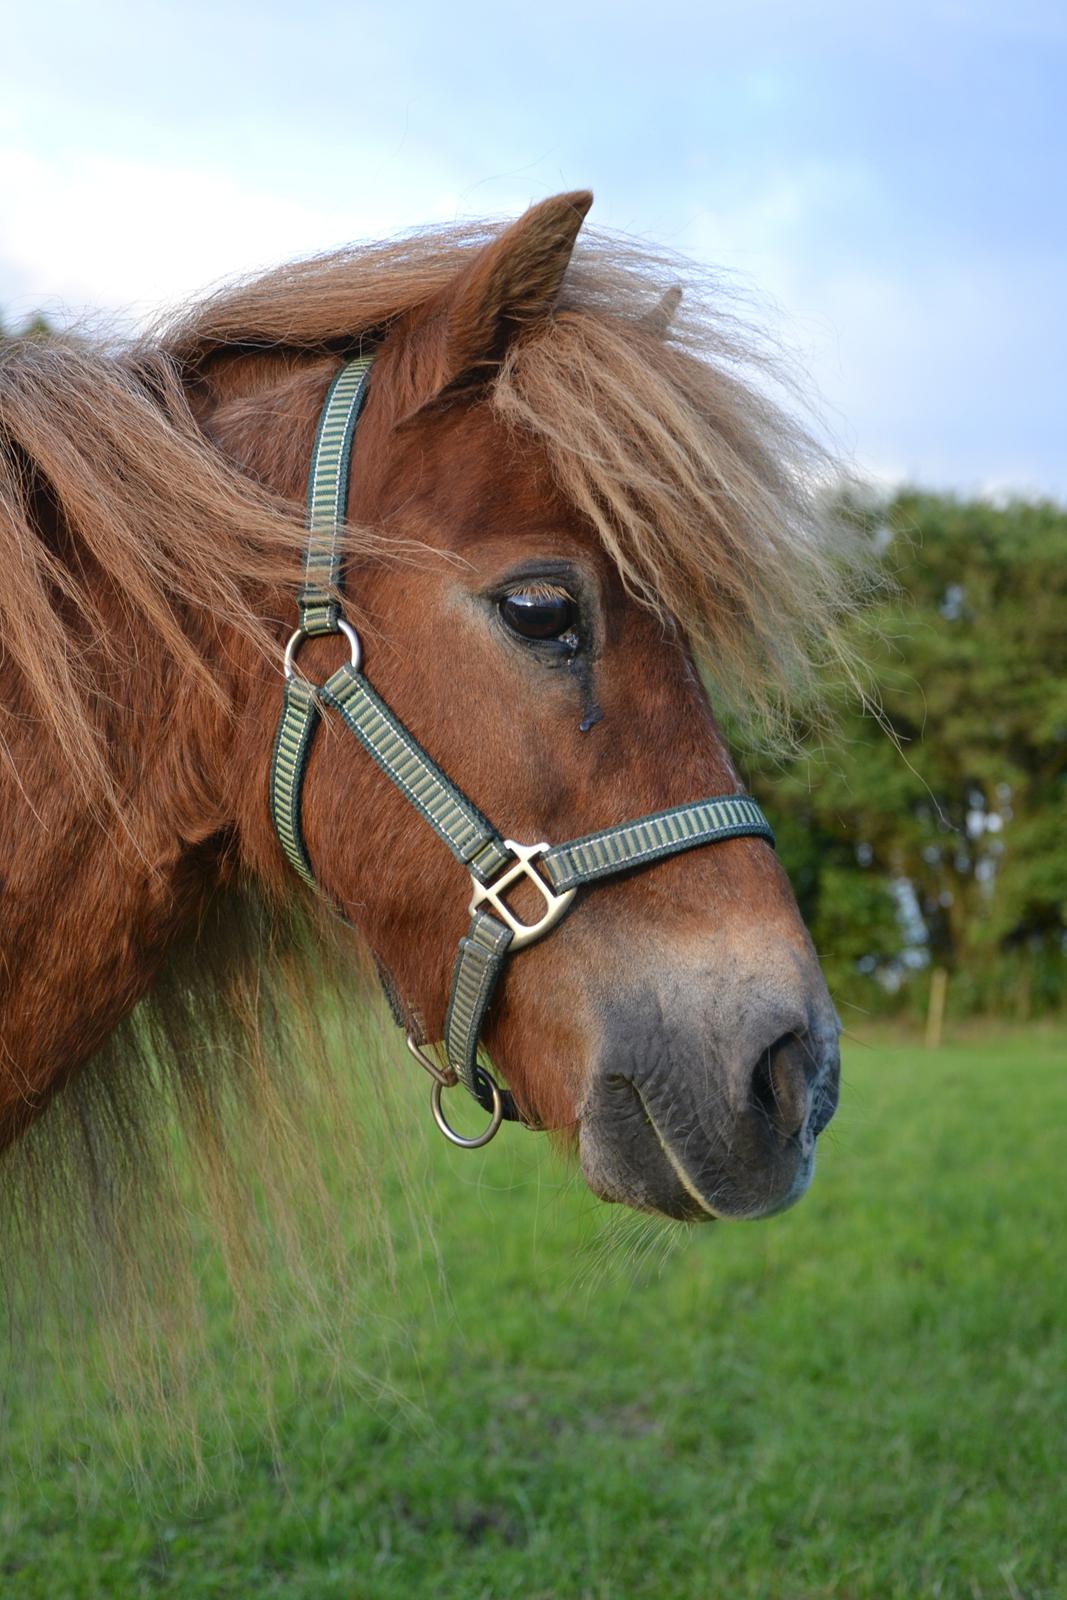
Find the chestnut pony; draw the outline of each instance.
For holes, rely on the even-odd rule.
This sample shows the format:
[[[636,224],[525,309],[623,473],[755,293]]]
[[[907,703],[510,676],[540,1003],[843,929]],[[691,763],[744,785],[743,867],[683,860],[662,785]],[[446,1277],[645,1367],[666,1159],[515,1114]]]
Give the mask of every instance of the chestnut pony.
[[[354,443],[343,545],[343,597],[374,689],[454,783],[513,839],[561,841],[741,785],[707,698],[765,720],[787,712],[834,641],[842,602],[836,558],[820,532],[802,434],[742,373],[739,328],[670,285],[679,269],[615,240],[577,238],[592,197],[580,192],[544,201],[507,228],[452,228],[291,265],[204,301],[151,342],[109,351],[74,338],[10,345],[0,358],[0,732],[0,1141],[8,1167],[68,1102],[66,1156],[76,1144],[99,1183],[116,1149],[136,1150],[173,1101],[208,1141],[222,1080],[254,1094],[322,1002],[314,987],[355,955],[354,942],[289,867],[270,823],[268,780],[304,541],[302,502],[323,397],[345,359],[373,351],[374,369]],[[526,1117],[573,1139],[595,1194],[675,1217],[760,1217],[793,1202],[810,1182],[815,1140],[836,1104],[838,1023],[787,882],[768,842],[749,836],[690,851],[581,892],[565,921],[510,962],[483,1032],[486,1051]],[[303,834],[321,892],[371,953],[402,1015],[441,1038],[453,952],[467,922],[467,877],[370,758],[327,715],[311,754],[302,797]],[[300,671],[319,683],[340,663],[338,638],[312,638],[301,652]]]

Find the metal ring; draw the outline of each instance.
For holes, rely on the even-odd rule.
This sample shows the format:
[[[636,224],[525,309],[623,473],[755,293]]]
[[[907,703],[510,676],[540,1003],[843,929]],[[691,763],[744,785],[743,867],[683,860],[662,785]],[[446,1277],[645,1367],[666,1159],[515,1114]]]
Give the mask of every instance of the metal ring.
[[[294,676],[294,663],[296,654],[304,640],[310,636],[301,625],[293,632],[286,645],[283,658],[283,671],[286,681]],[[342,634],[347,638],[350,648],[350,664],[354,670],[358,671],[361,661],[361,643],[357,633],[343,618],[338,618],[334,632]]]
[[[431,1090],[431,1107],[434,1120],[444,1136],[456,1146],[466,1149],[474,1149],[484,1146],[493,1139],[502,1124],[504,1113],[504,1104],[500,1089],[491,1075],[479,1069],[491,1091],[493,1099],[492,1117],[488,1127],[479,1137],[467,1138],[457,1133],[446,1120],[441,1105],[441,1097],[444,1086],[440,1081],[434,1081]]]

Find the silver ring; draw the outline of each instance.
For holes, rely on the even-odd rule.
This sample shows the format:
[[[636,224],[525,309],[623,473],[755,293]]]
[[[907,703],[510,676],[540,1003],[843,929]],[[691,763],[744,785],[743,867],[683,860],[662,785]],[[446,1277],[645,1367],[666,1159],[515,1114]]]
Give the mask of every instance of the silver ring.
[[[444,1136],[456,1146],[466,1149],[475,1149],[486,1145],[497,1133],[503,1120],[504,1110],[503,1100],[499,1088],[491,1074],[485,1071],[484,1076],[490,1087],[493,1099],[492,1118],[486,1130],[479,1136],[468,1138],[457,1133],[446,1120],[441,1105],[441,1097],[444,1085],[435,1079],[431,1089],[431,1107],[434,1120]]]
[[[310,636],[301,626],[293,632],[286,645],[283,658],[283,672],[286,680],[293,678],[295,657],[303,641]],[[344,635],[350,645],[350,666],[357,672],[361,662],[361,644],[358,634],[344,619],[338,618],[335,631]]]

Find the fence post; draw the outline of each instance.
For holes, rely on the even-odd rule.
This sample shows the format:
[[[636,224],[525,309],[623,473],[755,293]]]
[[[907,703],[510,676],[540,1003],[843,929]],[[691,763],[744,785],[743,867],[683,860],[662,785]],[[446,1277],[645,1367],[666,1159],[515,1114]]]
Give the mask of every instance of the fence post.
[[[936,966],[931,973],[925,1042],[928,1049],[936,1049],[941,1045],[948,976],[946,969]]]

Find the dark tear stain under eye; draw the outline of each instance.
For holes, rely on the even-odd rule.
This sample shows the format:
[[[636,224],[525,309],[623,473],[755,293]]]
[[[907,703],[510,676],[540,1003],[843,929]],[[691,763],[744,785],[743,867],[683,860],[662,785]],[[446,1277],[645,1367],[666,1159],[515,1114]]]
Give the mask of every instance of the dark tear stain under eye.
[[[592,662],[577,631],[571,629],[555,639],[542,642],[541,649],[550,649],[560,665],[565,665],[577,683],[581,700],[582,715],[578,731],[588,732],[603,720],[604,715],[596,700]]]
[[[581,651],[576,637],[574,647],[568,665],[579,686],[582,706],[582,718],[579,724],[579,731],[587,733],[598,723],[603,720],[603,713],[596,700],[595,693],[592,664],[587,653]]]

